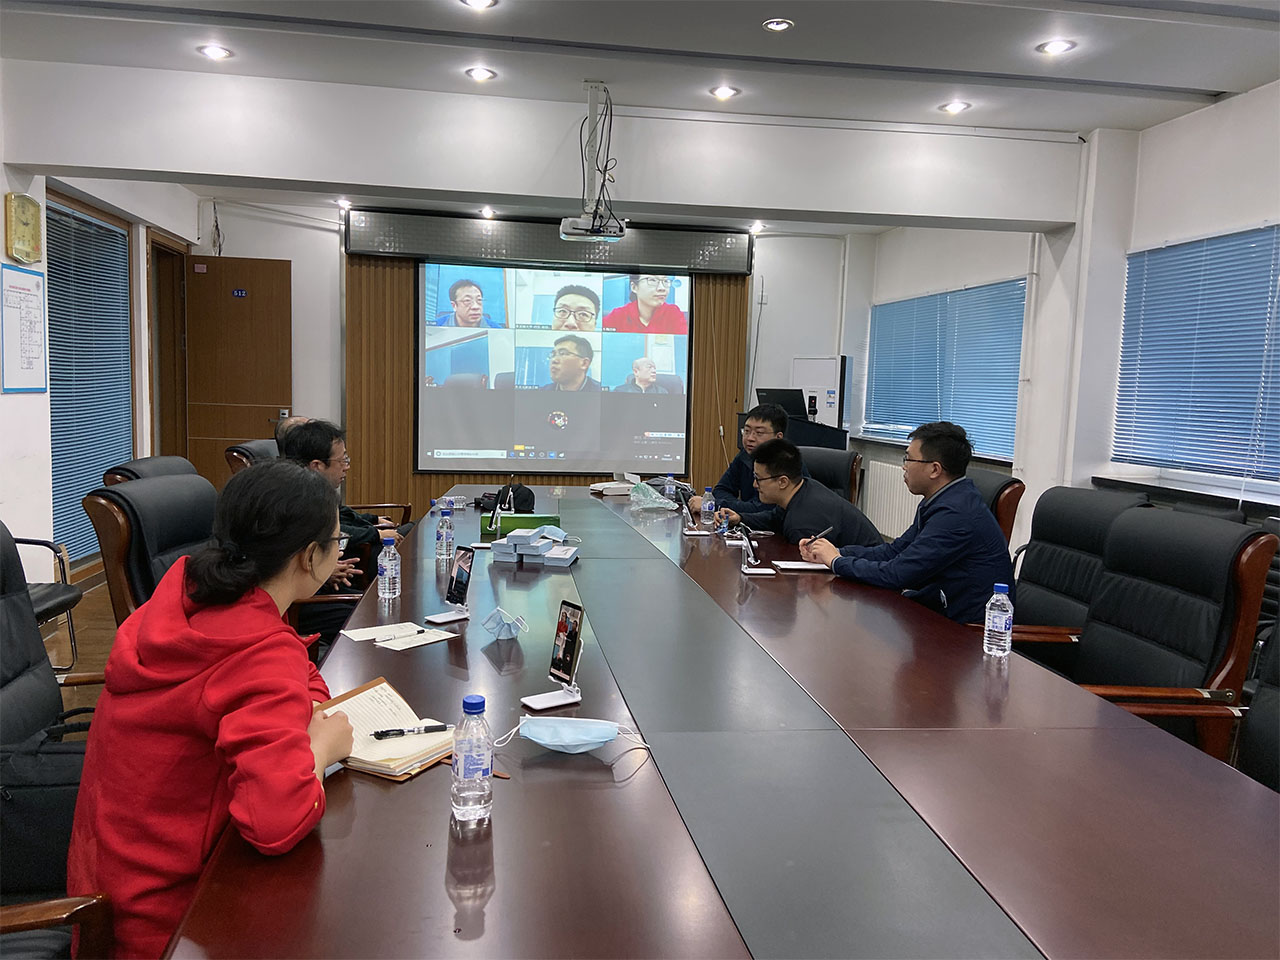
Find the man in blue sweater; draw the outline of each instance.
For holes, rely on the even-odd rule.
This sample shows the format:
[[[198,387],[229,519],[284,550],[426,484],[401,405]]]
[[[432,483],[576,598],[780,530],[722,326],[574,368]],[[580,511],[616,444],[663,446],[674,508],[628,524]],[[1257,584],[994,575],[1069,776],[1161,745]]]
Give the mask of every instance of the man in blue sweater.
[[[903,459],[904,482],[911,493],[924,496],[911,527],[894,542],[874,547],[848,546],[838,549],[826,540],[801,542],[803,558],[828,565],[836,574],[869,584],[901,590],[905,595],[960,622],[979,622],[995,583],[1007,583],[1013,590],[1013,570],[1003,532],[973,483],[965,475],[973,449],[963,428],[949,422],[925,423],[910,434],[910,443]]]
[[[717,509],[724,508],[740,514],[750,514],[773,509],[770,505],[763,502],[754,484],[753,459],[755,450],[762,444],[771,440],[784,438],[789,418],[781,406],[767,403],[758,405],[747,412],[742,431],[742,448],[730,464],[714,488],[713,497]],[[689,499],[689,510],[696,512],[701,510],[702,496],[695,496]],[[802,476],[807,479],[811,476],[802,465]]]

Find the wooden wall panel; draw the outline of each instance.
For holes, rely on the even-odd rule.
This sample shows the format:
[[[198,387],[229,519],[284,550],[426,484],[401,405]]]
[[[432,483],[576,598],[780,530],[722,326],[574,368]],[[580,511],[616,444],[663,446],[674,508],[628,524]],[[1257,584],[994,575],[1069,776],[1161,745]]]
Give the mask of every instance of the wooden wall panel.
[[[346,498],[350,503],[413,502],[415,517],[425,513],[429,501],[457,483],[481,483],[496,489],[510,474],[414,473],[414,406],[416,367],[414,348],[416,261],[391,258],[351,256],[347,258],[346,293],[346,387],[348,450],[353,462],[348,476]],[[694,334],[691,349],[690,481],[699,487],[716,482],[735,448],[736,411],[740,411],[744,386],[748,309],[747,277],[695,275],[693,285]],[[583,485],[611,477],[516,474],[526,484]]]

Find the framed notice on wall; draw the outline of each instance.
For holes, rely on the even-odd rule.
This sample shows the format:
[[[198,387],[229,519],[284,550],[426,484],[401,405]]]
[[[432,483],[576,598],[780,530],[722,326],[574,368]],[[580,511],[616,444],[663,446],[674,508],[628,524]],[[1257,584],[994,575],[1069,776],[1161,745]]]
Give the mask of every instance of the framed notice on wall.
[[[48,387],[47,374],[48,336],[45,309],[45,279],[43,273],[5,264],[0,269],[0,380],[3,392],[46,392]]]

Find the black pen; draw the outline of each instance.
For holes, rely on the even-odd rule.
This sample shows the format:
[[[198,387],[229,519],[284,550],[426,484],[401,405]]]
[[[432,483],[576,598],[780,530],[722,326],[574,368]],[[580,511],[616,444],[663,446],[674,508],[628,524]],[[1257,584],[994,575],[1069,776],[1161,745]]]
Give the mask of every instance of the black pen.
[[[826,529],[812,537],[802,539],[801,543],[808,542],[812,542],[824,538],[834,530],[834,525],[826,527]]]
[[[373,732],[371,736],[380,740],[399,737],[409,735],[442,732],[452,729],[452,725],[446,724],[428,724],[415,727],[386,729]]]

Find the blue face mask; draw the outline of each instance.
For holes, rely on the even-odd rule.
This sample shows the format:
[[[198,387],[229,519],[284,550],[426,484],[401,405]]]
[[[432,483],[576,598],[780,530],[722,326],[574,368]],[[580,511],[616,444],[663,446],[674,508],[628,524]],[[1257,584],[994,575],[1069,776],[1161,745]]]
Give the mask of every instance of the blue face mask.
[[[571,754],[590,752],[616,739],[619,735],[647,748],[648,746],[637,734],[615,722],[597,719],[564,717],[538,717],[525,715],[521,717],[518,725],[502,737],[494,741],[494,747],[505,745],[517,731],[521,736],[549,749]]]
[[[548,538],[558,543],[571,542],[581,543],[581,538],[570,536],[561,528],[555,525],[548,524],[538,528],[540,536]]]
[[[481,625],[498,639],[514,639],[519,632],[528,632],[527,624],[522,617],[511,615],[501,607],[497,607],[481,621]]]

